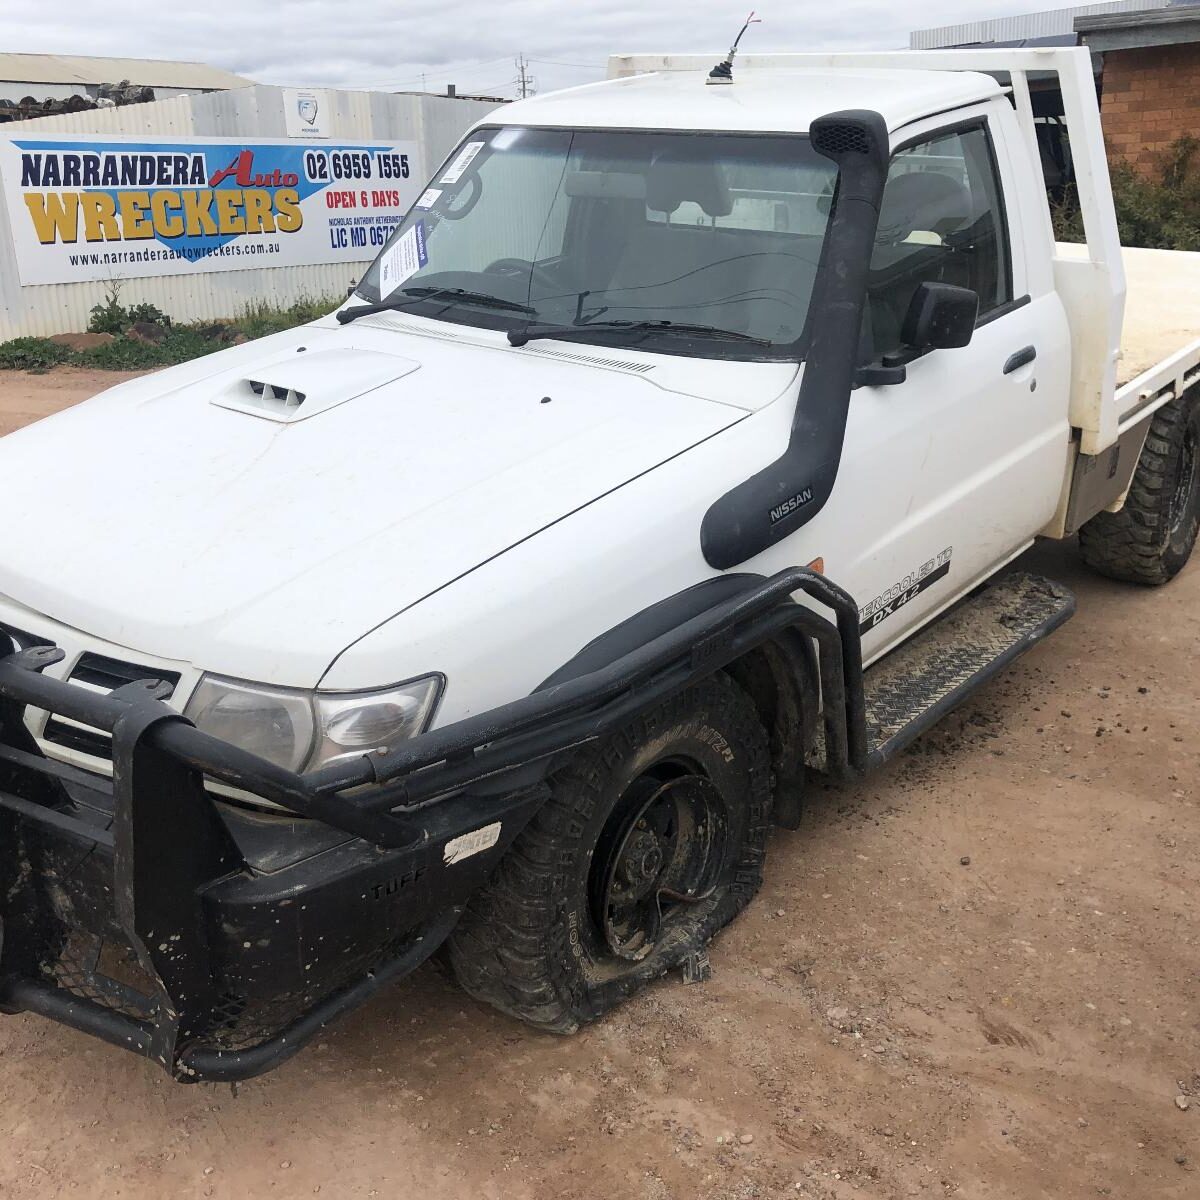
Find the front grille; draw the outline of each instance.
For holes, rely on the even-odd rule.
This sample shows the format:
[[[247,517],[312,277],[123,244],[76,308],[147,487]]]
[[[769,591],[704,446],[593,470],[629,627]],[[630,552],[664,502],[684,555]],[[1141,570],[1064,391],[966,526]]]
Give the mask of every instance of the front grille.
[[[96,692],[107,694],[130,683],[151,680],[161,681],[169,685],[172,695],[180,679],[179,673],[134,664],[87,652],[81,656],[68,678],[71,684]],[[111,760],[111,737],[108,733],[51,713],[43,734],[44,741],[105,760]]]

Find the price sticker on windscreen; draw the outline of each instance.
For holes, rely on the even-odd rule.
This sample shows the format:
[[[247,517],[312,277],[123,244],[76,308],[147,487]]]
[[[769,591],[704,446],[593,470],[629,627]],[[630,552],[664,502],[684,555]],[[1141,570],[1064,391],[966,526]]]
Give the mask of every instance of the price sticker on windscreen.
[[[469,143],[463,148],[439,181],[443,184],[453,184],[458,182],[485,144],[482,140]]]
[[[381,299],[386,298],[428,262],[425,227],[423,221],[418,220],[383,253],[380,263],[379,292]]]

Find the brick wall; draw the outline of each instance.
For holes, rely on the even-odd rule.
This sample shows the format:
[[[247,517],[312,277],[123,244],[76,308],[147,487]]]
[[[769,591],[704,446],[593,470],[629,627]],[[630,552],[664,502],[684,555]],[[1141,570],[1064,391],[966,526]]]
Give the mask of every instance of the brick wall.
[[[1104,55],[1101,104],[1102,122],[1110,160],[1125,159],[1145,174],[1154,172],[1160,152],[1185,133],[1200,137],[1200,42],[1187,44],[1107,51]]]

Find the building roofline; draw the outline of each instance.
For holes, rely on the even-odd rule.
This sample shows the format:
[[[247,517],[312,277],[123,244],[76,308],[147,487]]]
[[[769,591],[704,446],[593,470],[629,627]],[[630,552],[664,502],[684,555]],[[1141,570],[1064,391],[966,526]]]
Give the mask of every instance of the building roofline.
[[[254,81],[207,63],[192,60],[148,59],[113,56],[0,51],[0,75],[3,83],[90,85],[118,82],[126,78],[138,86],[173,87],[194,90],[220,90],[253,85]]]
[[[1097,51],[1143,48],[1168,45],[1179,45],[1200,42],[1200,5],[1191,4],[1161,9],[1087,16],[1081,16],[1074,21],[1074,28],[1087,46]]]

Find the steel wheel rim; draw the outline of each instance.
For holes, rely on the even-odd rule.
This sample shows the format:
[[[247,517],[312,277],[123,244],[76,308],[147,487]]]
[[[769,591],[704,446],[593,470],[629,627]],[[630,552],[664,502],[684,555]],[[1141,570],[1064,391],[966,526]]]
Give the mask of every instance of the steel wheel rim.
[[[600,835],[589,876],[589,899],[594,921],[605,948],[616,958],[637,962],[650,954],[691,907],[711,894],[725,862],[728,839],[726,806],[716,785],[694,768],[664,762],[642,774],[624,792]]]
[[[1169,528],[1172,535],[1180,531],[1188,517],[1192,498],[1195,493],[1198,480],[1197,438],[1195,425],[1189,422],[1181,446],[1179,468],[1175,488],[1172,495],[1168,511]]]

